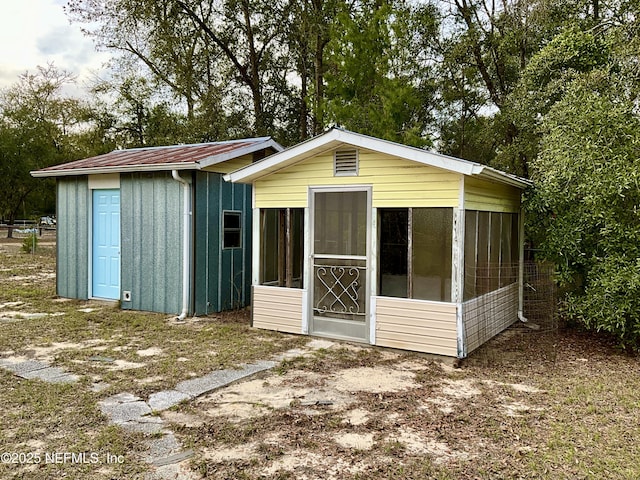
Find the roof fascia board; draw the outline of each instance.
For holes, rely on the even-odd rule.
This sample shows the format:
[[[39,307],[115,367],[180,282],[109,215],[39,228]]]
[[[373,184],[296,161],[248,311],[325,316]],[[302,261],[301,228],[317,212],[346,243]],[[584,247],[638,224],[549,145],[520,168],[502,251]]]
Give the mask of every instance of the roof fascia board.
[[[505,173],[489,167],[484,167],[477,175],[482,178],[492,181],[496,182],[495,181],[506,184],[523,189],[524,189],[533,185],[533,182],[526,179]]]
[[[37,178],[52,177],[74,176],[94,174],[119,173],[140,172],[148,172],[174,170],[194,170],[199,168],[195,163],[164,163],[166,164],[139,165],[100,167],[93,167],[73,169],[47,170],[38,170],[29,172],[32,176]]]
[[[258,162],[247,166],[223,176],[226,181],[248,183],[286,167],[307,156],[320,154],[337,147],[341,142],[361,148],[376,151],[419,163],[470,176],[475,176],[521,188],[525,188],[532,184],[526,180],[504,173],[481,164],[451,157],[424,150],[339,129],[333,129],[327,132]]]
[[[310,139],[288,149],[282,151],[257,162],[225,175],[223,178],[227,181],[249,183],[262,176],[284,168],[298,159],[311,152],[317,154],[314,150],[321,149],[328,144],[335,142],[335,134],[336,130],[330,130],[329,132]],[[332,148],[330,145],[326,150]]]
[[[269,137],[265,137],[266,140],[260,139],[264,141],[254,143],[242,148],[232,150],[228,152],[207,157],[196,162],[199,165],[198,169],[203,169],[216,164],[222,163],[226,161],[240,157],[247,154],[271,147],[275,149],[278,152],[283,151],[284,147]]]

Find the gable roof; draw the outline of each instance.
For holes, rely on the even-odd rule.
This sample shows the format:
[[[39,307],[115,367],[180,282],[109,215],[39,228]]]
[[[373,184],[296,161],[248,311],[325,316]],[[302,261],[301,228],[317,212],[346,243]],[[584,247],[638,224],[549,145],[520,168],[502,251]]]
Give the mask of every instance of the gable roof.
[[[517,187],[523,189],[532,184],[530,181],[479,163],[444,155],[415,147],[411,147],[338,128],[332,128],[326,132],[294,146],[224,176],[225,180],[233,182],[249,183],[285,168],[311,156],[334,150],[344,144],[391,155],[397,157],[454,172],[477,177]]]
[[[269,137],[259,137],[246,139],[196,144],[138,148],[122,150],[116,150],[106,154],[52,166],[30,172],[33,177],[47,177],[140,171],[179,170],[197,170],[264,149],[271,148],[277,152],[282,151],[283,147]]]

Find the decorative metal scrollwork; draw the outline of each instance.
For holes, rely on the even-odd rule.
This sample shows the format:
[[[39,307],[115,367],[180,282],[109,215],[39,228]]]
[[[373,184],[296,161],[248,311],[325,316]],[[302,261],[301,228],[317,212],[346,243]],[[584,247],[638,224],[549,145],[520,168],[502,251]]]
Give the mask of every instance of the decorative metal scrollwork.
[[[316,276],[318,280],[317,287],[322,287],[325,291],[315,303],[314,310],[321,314],[332,313],[343,314],[364,315],[365,313],[361,311],[359,292],[361,271],[365,267],[349,266],[316,265]]]

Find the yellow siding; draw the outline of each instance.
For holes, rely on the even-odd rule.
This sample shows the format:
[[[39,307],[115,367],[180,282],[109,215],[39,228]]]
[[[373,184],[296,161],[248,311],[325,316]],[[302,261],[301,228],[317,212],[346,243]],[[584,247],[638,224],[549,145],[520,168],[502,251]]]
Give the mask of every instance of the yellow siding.
[[[373,207],[458,207],[459,185],[460,175],[433,167],[383,154],[360,150],[359,156],[359,176],[333,177],[333,152],[309,158],[255,182],[254,186],[256,202],[255,208],[277,208],[288,207],[299,208],[308,206],[308,186],[373,185]]]
[[[253,153],[252,153],[217,164],[211,165],[203,170],[213,172],[224,174],[232,172],[239,169],[252,163],[253,159]]]
[[[375,303],[376,321],[376,345],[441,355],[457,357],[457,338],[456,305],[452,304],[382,297],[376,297]]]
[[[278,287],[262,286],[254,286],[252,307],[253,317],[253,326],[257,328],[300,334],[302,333],[303,295],[304,291],[300,289]]]
[[[469,210],[491,211],[498,212],[519,212],[520,206],[521,190],[512,186],[486,181],[471,177],[466,177],[464,189],[465,191],[465,208]]]

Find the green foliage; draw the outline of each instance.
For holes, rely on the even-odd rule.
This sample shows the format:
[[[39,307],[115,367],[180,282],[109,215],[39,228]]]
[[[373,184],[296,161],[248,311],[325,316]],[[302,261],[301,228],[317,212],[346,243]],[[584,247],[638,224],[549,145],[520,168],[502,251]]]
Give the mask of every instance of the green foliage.
[[[19,82],[2,92],[0,99],[0,191],[4,192],[0,198],[0,216],[13,223],[19,213],[29,216],[37,212],[40,208],[48,212],[54,212],[54,194],[53,183],[40,181],[31,177],[29,171],[78,158],[81,154],[71,132],[81,127],[84,107],[81,101],[61,95],[63,87],[73,82],[73,77],[69,73],[57,70],[52,64],[46,67],[39,67],[37,73],[27,73],[22,75]]]
[[[37,234],[34,232],[23,238],[21,249],[23,252],[31,254],[36,252],[38,243],[38,239]]]
[[[540,153],[533,165],[536,190],[529,204],[532,216],[532,234],[543,250],[543,254],[558,264],[563,282],[570,290],[566,313],[590,328],[606,331],[618,337],[623,345],[634,348],[640,347],[640,311],[638,305],[640,278],[640,120],[636,109],[637,98],[629,78],[620,77],[609,70],[595,70],[576,79],[567,86],[565,95],[550,110],[545,119]]]
[[[429,107],[433,94],[433,88],[428,72],[418,62],[421,46],[412,39],[413,35],[429,36],[435,34],[435,18],[433,13],[427,9],[413,11],[399,2],[362,2],[360,10],[343,9],[336,17],[329,49],[329,70],[326,75],[327,82],[325,107],[328,122],[362,133],[415,146],[423,146],[431,144],[426,132],[430,118]],[[422,30],[415,28],[414,19],[418,17]]]

